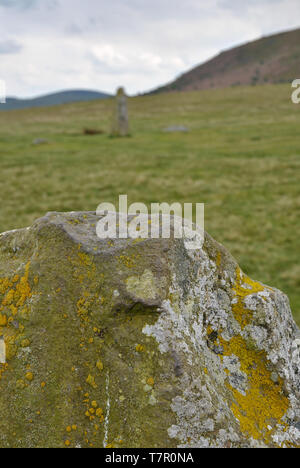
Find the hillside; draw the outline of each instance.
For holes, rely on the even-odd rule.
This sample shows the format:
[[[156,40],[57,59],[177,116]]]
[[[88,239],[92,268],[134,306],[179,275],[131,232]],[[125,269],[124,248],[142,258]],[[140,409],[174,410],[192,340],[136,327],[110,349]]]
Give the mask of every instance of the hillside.
[[[175,90],[181,91],[188,90],[195,90],[243,85],[252,85],[270,83],[274,84],[291,81],[300,76],[300,29],[295,30],[266,37],[257,40],[221,53],[209,61],[197,67],[182,75],[173,82],[152,92],[154,93]]]
[[[90,101],[97,99],[103,99],[111,96],[108,94],[94,91],[80,90],[67,90],[35,98],[29,99],[19,99],[10,97],[6,99],[6,104],[0,104],[0,110],[12,110],[28,108],[35,107],[45,107],[75,102]]]

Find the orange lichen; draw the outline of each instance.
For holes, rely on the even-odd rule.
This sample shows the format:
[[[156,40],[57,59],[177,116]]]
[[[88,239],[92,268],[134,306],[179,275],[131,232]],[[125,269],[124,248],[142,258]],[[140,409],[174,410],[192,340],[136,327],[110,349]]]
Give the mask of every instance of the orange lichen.
[[[95,379],[92,375],[88,375],[87,380],[86,378],[86,383],[87,383],[95,389],[98,388],[97,384],[95,383]]]
[[[33,381],[34,377],[33,373],[31,372],[27,372],[25,376],[26,380],[30,381],[29,382]]]
[[[28,310],[24,307],[26,300],[32,297],[31,288],[29,282],[29,275],[30,263],[29,261],[25,267],[24,275],[21,278],[19,275],[15,275],[11,281],[9,278],[0,278],[0,294],[4,297],[0,303],[0,326],[7,326],[13,320],[12,317],[15,317],[20,311],[20,316],[23,316],[24,312],[28,313]],[[10,312],[11,316],[7,317]],[[4,312],[5,309],[5,314],[1,312]]]
[[[241,371],[248,376],[248,383],[246,391],[244,395],[234,388],[228,382],[227,386],[233,395],[232,412],[239,421],[241,430],[246,436],[250,436],[257,440],[261,440],[269,444],[271,436],[274,430],[275,425],[279,423],[283,424],[282,419],[286,413],[289,407],[289,399],[284,395],[283,381],[280,377],[276,385],[271,378],[272,373],[271,366],[264,351],[249,349],[245,340],[240,336],[235,336],[229,342],[220,337],[218,339],[219,344],[223,347],[223,354],[226,356],[236,355],[239,359]]]
[[[3,327],[7,325],[7,316],[4,314],[0,314],[0,327]]]
[[[97,369],[101,372],[103,371],[104,367],[103,362],[102,364],[101,360],[98,360],[96,364]]]
[[[102,423],[104,420],[104,416],[102,408],[98,408],[96,411],[95,415],[96,413],[96,415],[99,419],[99,423]]]
[[[140,344],[137,344],[135,348],[137,352],[141,352],[140,353],[144,351],[144,346]]]
[[[25,273],[24,275],[16,285],[15,300],[17,300],[17,302],[16,306],[18,307],[22,307],[25,303],[26,300],[32,296],[30,285],[28,281],[29,275],[30,262],[28,262],[25,268]]]
[[[219,268],[221,264],[222,257],[220,252],[218,252],[216,258],[216,266]]]
[[[232,307],[232,311],[234,316],[236,320],[240,323],[242,330],[250,323],[253,316],[253,312],[245,307],[245,303],[244,302],[246,297],[252,294],[264,291],[265,287],[261,283],[253,281],[247,276],[242,273],[239,267],[237,267],[236,272],[236,282],[233,287],[234,297],[234,301]]]

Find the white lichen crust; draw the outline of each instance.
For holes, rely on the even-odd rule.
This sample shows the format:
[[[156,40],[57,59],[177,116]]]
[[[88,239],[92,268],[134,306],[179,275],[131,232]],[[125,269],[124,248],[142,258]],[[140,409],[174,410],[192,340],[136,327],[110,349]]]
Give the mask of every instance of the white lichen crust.
[[[287,297],[279,291],[253,281],[244,274],[223,249],[214,247],[214,256],[210,257],[213,241],[207,237],[204,249],[196,251],[187,251],[181,246],[181,260],[178,265],[178,255],[171,268],[173,274],[169,298],[163,302],[161,314],[154,325],[146,325],[143,330],[146,335],[154,337],[158,343],[160,352],[173,355],[180,377],[180,394],[173,399],[171,407],[177,416],[177,423],[168,429],[169,436],[180,440],[179,447],[229,447],[233,446],[256,447],[265,447],[269,446],[288,447],[299,445],[300,429],[299,395],[300,391],[299,364],[299,332],[293,320]]]

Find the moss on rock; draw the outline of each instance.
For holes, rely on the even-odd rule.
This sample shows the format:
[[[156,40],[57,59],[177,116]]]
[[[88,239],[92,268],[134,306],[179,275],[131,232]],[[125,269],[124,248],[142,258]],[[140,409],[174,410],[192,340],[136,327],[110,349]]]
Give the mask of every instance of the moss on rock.
[[[6,363],[0,364],[0,447],[116,447],[289,446],[298,444],[299,396],[299,354],[296,341],[298,330],[292,319],[287,299],[282,293],[254,282],[245,276],[225,249],[207,235],[202,250],[188,252],[181,240],[101,240],[97,238],[95,227],[99,218],[93,213],[50,213],[29,228],[0,235],[0,332],[5,344]]]

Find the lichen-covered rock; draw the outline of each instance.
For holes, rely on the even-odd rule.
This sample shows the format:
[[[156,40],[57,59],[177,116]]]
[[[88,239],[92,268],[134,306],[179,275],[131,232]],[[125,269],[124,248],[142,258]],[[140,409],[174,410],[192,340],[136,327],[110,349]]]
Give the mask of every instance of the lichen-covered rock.
[[[186,250],[182,240],[99,240],[96,234],[96,223],[100,218],[93,213],[50,213],[29,228],[0,235],[0,325],[1,357],[0,370],[0,447],[299,447],[300,426],[299,331],[293,321],[287,297],[277,290],[254,281],[245,275],[224,248],[207,235],[202,250]]]
[[[111,135],[115,137],[122,137],[129,136],[129,121],[128,117],[127,98],[124,88],[120,87],[117,91],[115,101],[116,99],[115,106],[115,110],[113,115],[113,119],[112,130]]]

